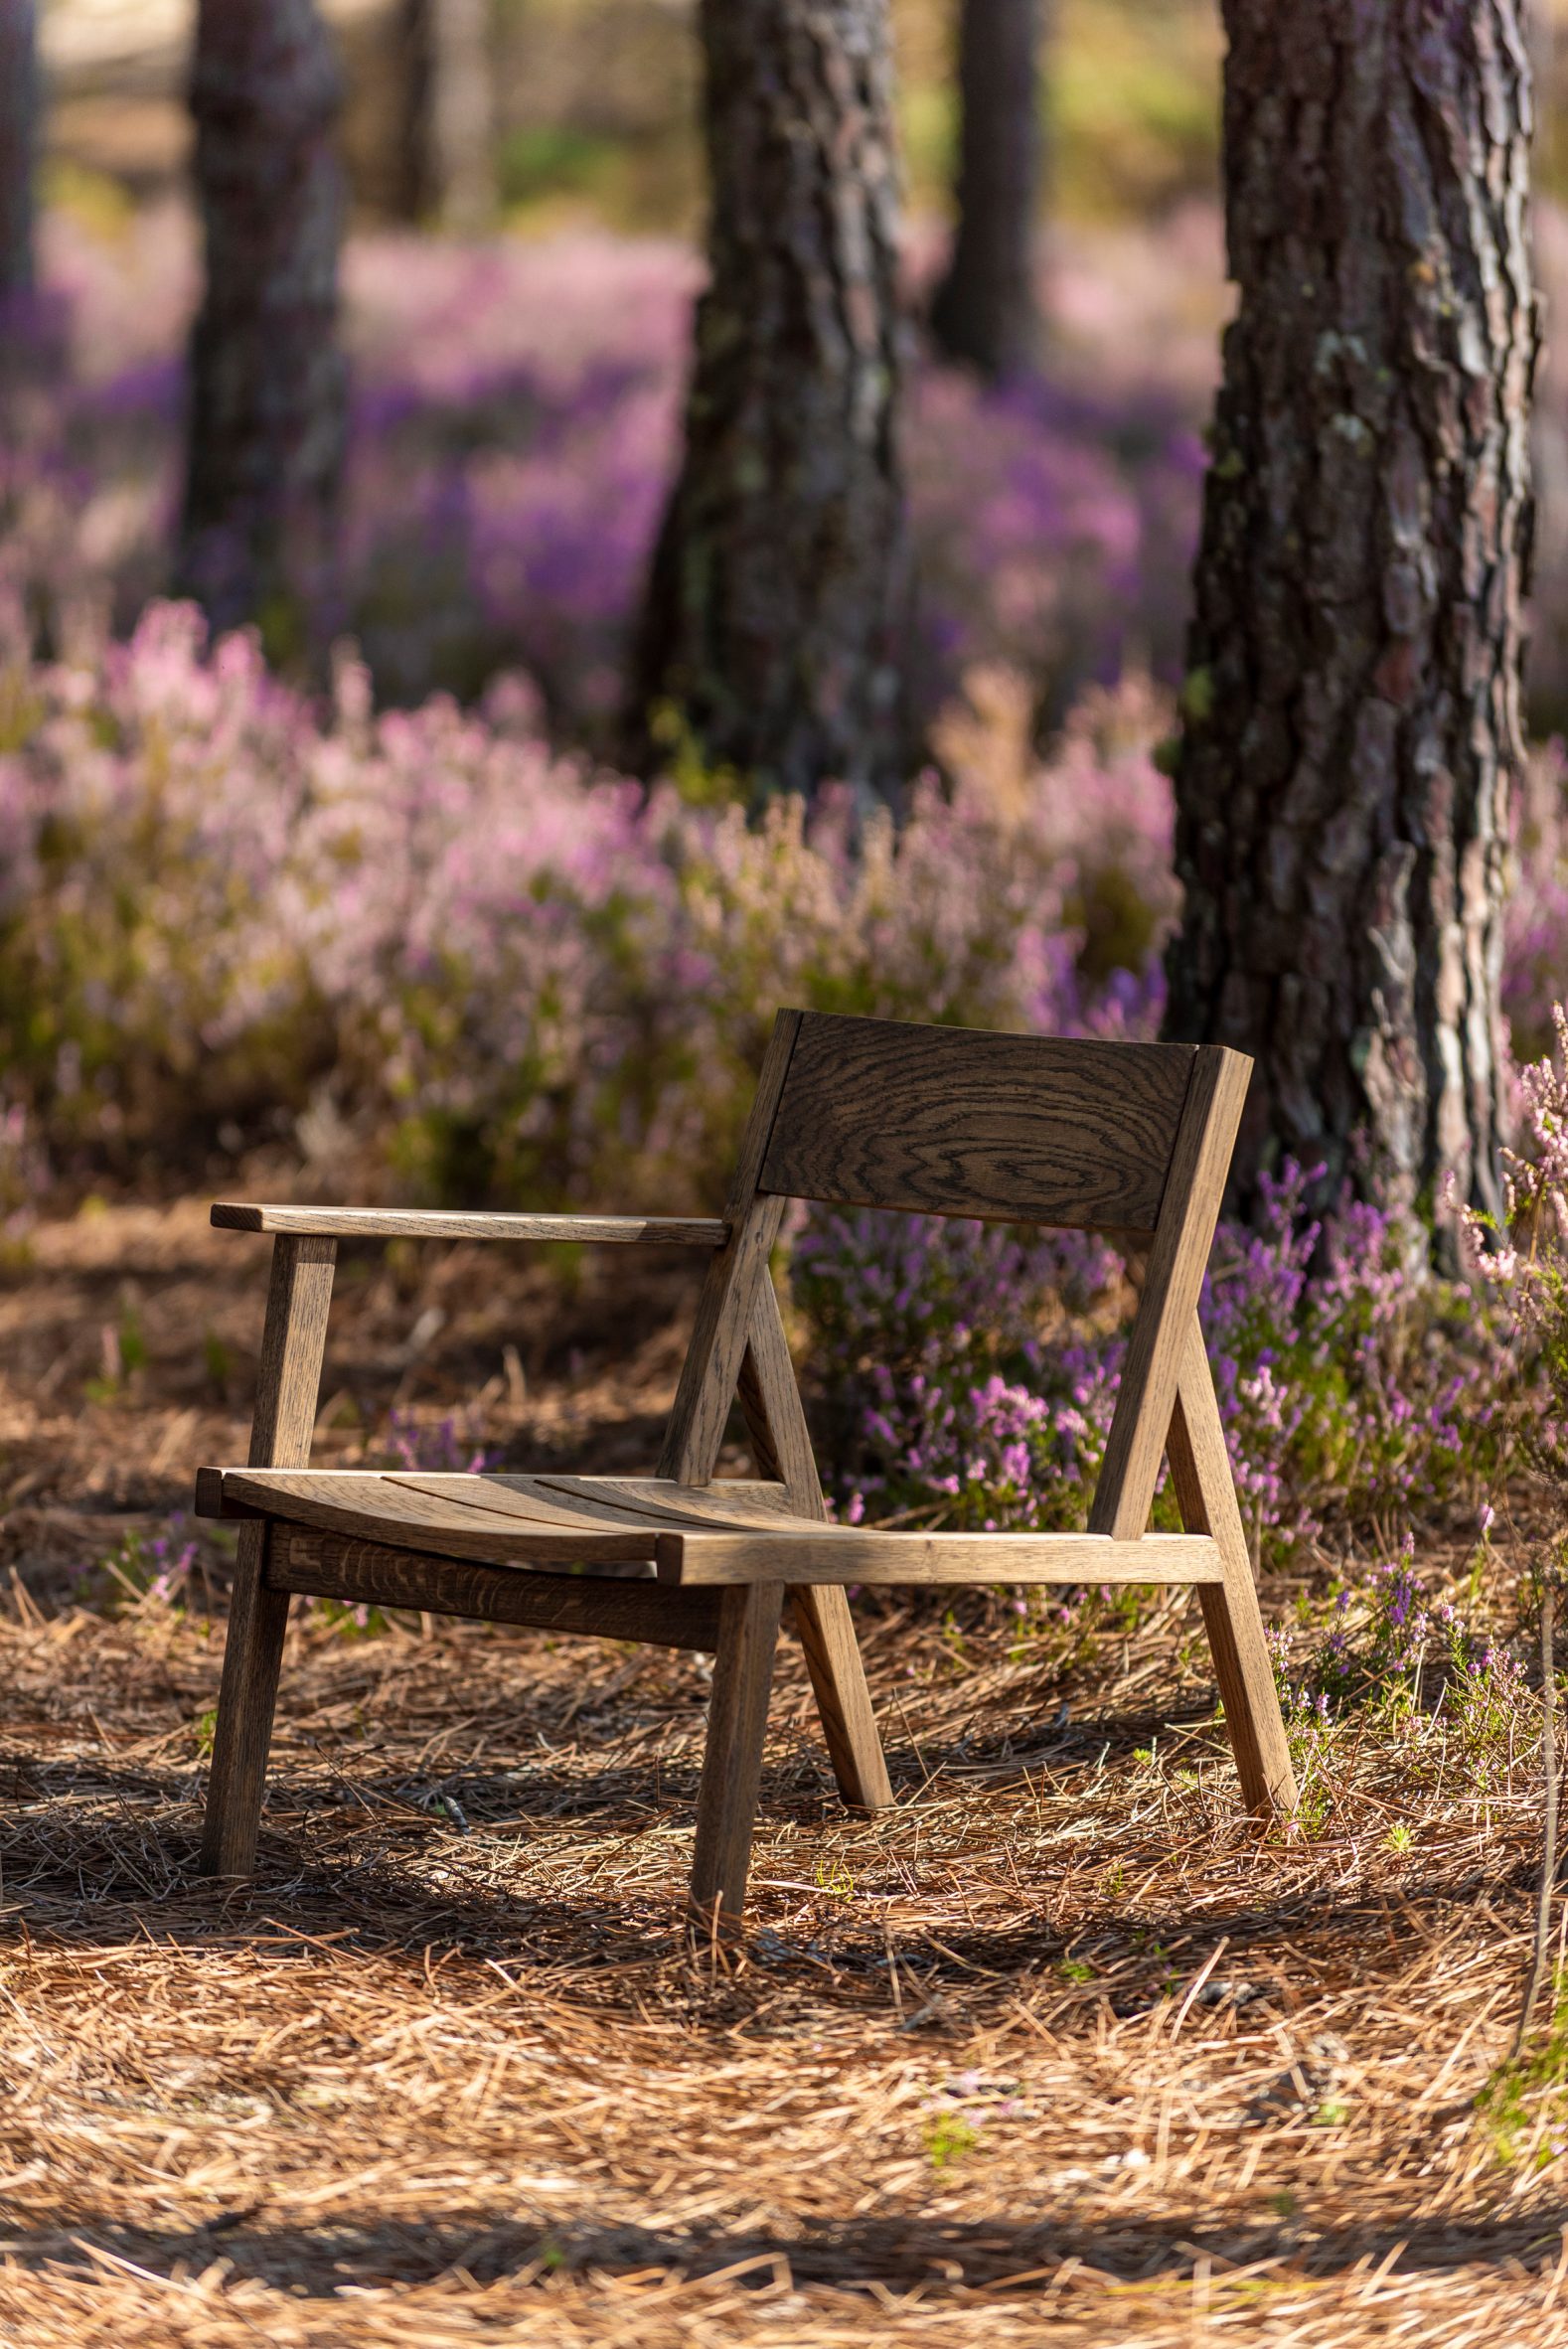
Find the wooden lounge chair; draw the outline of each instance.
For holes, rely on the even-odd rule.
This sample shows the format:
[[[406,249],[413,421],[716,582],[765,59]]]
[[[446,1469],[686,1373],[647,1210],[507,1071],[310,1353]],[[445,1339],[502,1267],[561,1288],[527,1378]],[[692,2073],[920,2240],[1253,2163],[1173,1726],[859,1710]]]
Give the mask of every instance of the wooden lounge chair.
[[[1245,1804],[1261,1815],[1293,1805],[1295,1786],[1196,1306],[1251,1065],[1228,1048],[1030,1037],[785,1011],[778,1015],[723,1219],[679,1220],[215,1205],[215,1225],[276,1235],[248,1467],[199,1473],[198,1512],[242,1520],[207,1808],[202,1865],[224,1875],[252,1868],[287,1607],[294,1591],[714,1651],[715,1659],[690,1893],[696,1915],[725,1924],[742,1910],[776,1639],[786,1596],[803,1645],[839,1790],[853,1807],[885,1806],[892,1799],[846,1597],[846,1584],[1196,1584]],[[1144,1254],[1141,1296],[1088,1533],[896,1531],[829,1524],[768,1266],[788,1198],[1103,1231]],[[359,1236],[654,1242],[707,1248],[710,1260],[656,1478],[310,1472],[308,1461],[338,1238]],[[755,1458],[755,1479],[711,1481],[726,1421],[737,1394]],[[1147,1531],[1163,1456],[1169,1459],[1184,1533]]]

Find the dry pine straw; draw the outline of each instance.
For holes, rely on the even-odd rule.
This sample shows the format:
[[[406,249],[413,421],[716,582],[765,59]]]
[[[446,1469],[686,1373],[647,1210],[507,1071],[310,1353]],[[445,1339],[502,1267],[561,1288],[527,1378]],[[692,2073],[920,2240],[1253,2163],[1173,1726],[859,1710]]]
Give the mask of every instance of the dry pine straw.
[[[245,1361],[228,1397],[203,1359],[207,1243],[190,1215],[46,1234],[46,1267],[0,1297],[0,1339],[16,1337],[0,1408],[13,1596],[0,1640],[0,2341],[5,2344],[397,2345],[904,2344],[1568,2341],[1568,2236],[1547,2101],[1535,2100],[1509,2161],[1472,2103],[1505,2043],[1524,1961],[1537,1805],[1529,1724],[1484,1785],[1440,1733],[1363,1725],[1334,1741],[1310,1834],[1263,1843],[1238,1817],[1185,1602],[1170,1600],[1130,1639],[1106,1625],[1077,1657],[888,1616],[867,1643],[900,1806],[873,1823],[837,1810],[792,1650],[774,1708],[749,1938],[737,1958],[686,1956],[673,1930],[689,1845],[705,1678],[697,1659],[456,1625],[353,1639],[310,1616],[292,1630],[259,1879],[242,1892],[191,1881],[204,1746],[222,1640],[200,1617],[80,1605],[66,1569],[110,1547],[130,1508],[166,1509],[198,1455],[236,1457]],[[505,1295],[447,1259],[444,1270],[352,1280],[329,1375],[368,1421],[399,1385],[419,1403],[481,1386],[496,1368],[488,1318],[548,1302],[522,1285]],[[589,1422],[625,1450],[666,1394],[677,1342],[651,1326],[636,1381],[608,1385],[592,1350],[593,1292],[573,1310],[591,1339],[568,1380],[552,1379],[546,1338],[492,1407],[503,1431],[567,1454]],[[81,1406],[131,1259],[148,1361],[120,1396]],[[412,1383],[390,1328],[435,1302],[444,1336]],[[233,1276],[217,1302],[238,1357],[248,1326]]]

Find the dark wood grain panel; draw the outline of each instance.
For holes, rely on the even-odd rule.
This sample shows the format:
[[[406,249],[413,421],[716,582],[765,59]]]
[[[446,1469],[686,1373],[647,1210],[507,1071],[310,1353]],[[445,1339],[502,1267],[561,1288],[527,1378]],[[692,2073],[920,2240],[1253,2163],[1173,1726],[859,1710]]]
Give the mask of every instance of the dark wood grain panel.
[[[271,1590],[331,1597],[341,1602],[475,1618],[571,1635],[592,1635],[670,1647],[717,1650],[721,1601],[716,1593],[668,1589],[656,1582],[516,1571],[330,1535],[310,1528],[278,1524],[272,1530],[265,1581]]]
[[[841,1203],[1148,1235],[1155,1228],[1195,1048],[1014,1035],[823,1015],[805,1015],[800,1026],[760,1176],[762,1190]]]

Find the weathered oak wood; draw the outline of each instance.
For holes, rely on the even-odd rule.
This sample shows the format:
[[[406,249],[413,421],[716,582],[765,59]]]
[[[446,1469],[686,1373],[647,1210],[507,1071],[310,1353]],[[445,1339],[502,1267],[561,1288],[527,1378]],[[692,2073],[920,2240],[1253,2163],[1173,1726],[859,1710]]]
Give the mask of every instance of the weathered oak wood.
[[[199,1864],[207,1874],[241,1875],[252,1869],[287,1614],[287,1596],[264,1585],[266,1526],[258,1523],[241,1531],[238,1542]],[[309,1458],[324,1354],[336,1250],[330,1237],[280,1237],[274,1240],[249,1451],[251,1466],[302,1463]]]
[[[1196,1307],[1250,1065],[1221,1047],[1104,1045],[779,1014],[723,1220],[401,1215],[348,1209],[217,1208],[214,1221],[278,1232],[249,1466],[200,1472],[198,1510],[244,1520],[204,1853],[205,1864],[236,1872],[251,1863],[288,1591],[711,1649],[716,1658],[692,1880],[692,1914],[704,1930],[730,1930],[743,1902],[778,1621],[788,1593],[845,1801],[871,1809],[892,1800],[844,1586],[1191,1583],[1198,1587],[1246,1802],[1261,1814],[1295,1801],[1294,1783]],[[840,1201],[1104,1228],[1148,1245],[1138,1313],[1090,1532],[985,1534],[830,1524],[768,1264],[788,1191]],[[656,1478],[308,1470],[336,1232],[381,1236],[679,1239],[713,1251]],[[737,1396],[760,1475],[712,1481],[727,1418]],[[1162,1451],[1168,1450],[1186,1532],[1145,1532]]]
[[[804,1015],[782,1010],[777,1017],[747,1124],[726,1211],[730,1235],[709,1265],[659,1463],[660,1474],[686,1484],[703,1485],[711,1477],[737,1387],[746,1346],[751,1305],[782,1223],[784,1200],[757,1196],[758,1179]]]
[[[617,1562],[645,1564],[653,1557],[656,1528],[596,1519],[584,1511],[544,1512],[465,1503],[425,1491],[396,1477],[347,1472],[295,1472],[286,1478],[242,1471],[206,1472],[198,1487],[198,1513],[235,1515],[257,1512],[353,1537],[371,1538],[396,1546],[495,1563],[572,1563],[595,1571]],[[212,1476],[221,1477],[222,1501],[217,1511],[211,1505]]]
[[[1086,1533],[940,1533],[804,1525],[792,1530],[659,1533],[656,1541],[659,1579],[683,1586],[779,1581],[789,1584],[994,1585],[1043,1583],[1077,1585],[1220,1582],[1224,1571],[1216,1543],[1205,1534],[1151,1534],[1132,1542]]]
[[[712,1691],[698,1803],[690,1902],[694,1924],[700,1932],[732,1932],[743,1912],[774,1657],[783,1600],[782,1584],[766,1583],[722,1592]]]
[[[632,1217],[372,1209],[218,1202],[211,1209],[211,1224],[222,1229],[317,1236],[501,1241],[557,1241],[599,1244],[651,1244],[717,1248],[726,1239],[726,1223],[716,1218]]]
[[[419,1471],[251,1470],[203,1468],[196,1478],[197,1514],[242,1519],[274,1514],[376,1538],[408,1538],[416,1548],[426,1535],[448,1531],[465,1546],[445,1554],[482,1556],[517,1535],[521,1559],[558,1535],[637,1536],[636,1555],[652,1557],[645,1536],[670,1527],[763,1529],[795,1521],[782,1484],[725,1479],[704,1488],[686,1488],[665,1480]]]
[[[836,1016],[804,1015],[759,1177],[762,1191],[857,1205],[1148,1234],[1156,1227],[1192,1062],[1193,1047],[1023,1036]]]
[[[717,1648],[720,1599],[705,1592],[665,1589],[655,1582],[518,1571],[416,1553],[375,1542],[347,1539],[304,1526],[273,1526],[264,1580],[269,1591],[330,1597],[341,1602],[474,1618],[566,1634],[590,1635],[680,1649]]]
[[[853,1808],[873,1809],[889,1806],[893,1798],[847,1595],[841,1586],[804,1584],[788,1590],[793,1621],[802,1645],[836,1782],[844,1801]],[[756,1289],[738,1394],[759,1475],[782,1477],[793,1512],[804,1520],[826,1522],[824,1497],[772,1280],[763,1279]]]
[[[1254,1813],[1265,1816],[1295,1807],[1297,1793],[1288,1742],[1267,1647],[1245,1534],[1201,1330],[1193,1312],[1183,1336],[1177,1397],[1173,1410],[1168,1447],[1172,1475],[1183,1522],[1190,1532],[1212,1534],[1222,1561],[1222,1581],[1201,1587],[1199,1597],[1244,1801]]]
[[[1251,1072],[1251,1062],[1221,1045],[1204,1045],[1195,1054],[1154,1241],[1150,1247],[1138,1309],[1090,1517],[1091,1531],[1133,1541],[1148,1524],[1176,1394],[1187,1330],[1196,1310]]]

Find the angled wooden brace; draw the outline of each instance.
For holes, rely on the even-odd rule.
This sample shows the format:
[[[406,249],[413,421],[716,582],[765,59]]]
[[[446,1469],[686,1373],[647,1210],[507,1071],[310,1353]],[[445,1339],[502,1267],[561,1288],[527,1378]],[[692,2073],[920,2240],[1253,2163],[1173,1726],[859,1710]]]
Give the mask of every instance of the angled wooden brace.
[[[1182,1344],[1177,1395],[1170,1423],[1168,1455],[1184,1529],[1213,1536],[1225,1571],[1222,1583],[1199,1585],[1199,1598],[1243,1798],[1248,1808],[1262,1818],[1294,1809],[1297,1791],[1238,1499],[1201,1329],[1195,1311],[1189,1319]]]
[[[1251,1062],[1221,1045],[1198,1048],[1173,1152],[1101,1477],[1090,1518],[1091,1531],[1137,1540],[1147,1529],[1162,1460],[1168,1456],[1184,1528],[1212,1536],[1220,1551],[1225,1580],[1200,1588],[1200,1601],[1244,1800],[1261,1816],[1295,1806],[1296,1788],[1219,1411],[1196,1307],[1251,1073]]]
[[[1140,1538],[1147,1529],[1179,1383],[1188,1331],[1196,1310],[1251,1072],[1251,1061],[1223,1046],[1208,1045],[1197,1048],[1167,1174],[1115,1412],[1089,1521],[1089,1531],[1129,1540]]]
[[[826,1512],[767,1264],[784,1216],[784,1198],[757,1192],[757,1185],[802,1016],[781,1011],[768,1048],[725,1212],[730,1236],[710,1261],[658,1469],[660,1476],[700,1486],[712,1478],[730,1406],[738,1397],[757,1456],[758,1473],[780,1475],[799,1514],[821,1520]],[[752,1584],[724,1590],[698,1812],[691,1899],[698,1920],[738,1919],[743,1906],[777,1633],[786,1590],[779,1584]],[[892,1799],[847,1600],[837,1587],[790,1593],[835,1774],[845,1800],[856,1807],[882,1807]]]

